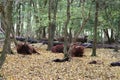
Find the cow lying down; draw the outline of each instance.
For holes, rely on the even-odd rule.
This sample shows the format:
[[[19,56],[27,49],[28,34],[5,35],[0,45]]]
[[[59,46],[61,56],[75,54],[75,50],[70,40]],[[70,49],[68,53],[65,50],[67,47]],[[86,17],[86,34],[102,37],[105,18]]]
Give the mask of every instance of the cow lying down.
[[[29,45],[29,44],[25,42],[26,43],[19,43],[16,45],[17,53],[22,54],[31,54],[35,53],[40,54],[40,53],[36,51],[34,47]]]

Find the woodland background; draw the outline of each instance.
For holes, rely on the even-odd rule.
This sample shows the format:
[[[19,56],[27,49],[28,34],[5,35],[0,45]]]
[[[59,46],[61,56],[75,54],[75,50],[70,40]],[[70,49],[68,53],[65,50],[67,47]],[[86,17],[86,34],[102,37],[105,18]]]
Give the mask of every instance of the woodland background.
[[[23,80],[27,79],[26,78],[22,78],[23,75],[14,76],[15,72],[14,74],[14,69],[9,66],[14,65],[10,63],[11,62],[15,64],[17,60],[19,58],[18,62],[22,62],[20,61],[25,59],[22,58],[25,58],[27,62],[27,60],[34,63],[36,58],[39,62],[32,66],[33,67],[37,67],[34,65],[38,65],[37,69],[41,68],[40,65],[42,65],[42,71],[47,69],[44,69],[45,63],[48,63],[47,68],[55,65],[57,66],[54,68],[52,68],[45,72],[47,76],[43,73],[41,73],[42,77],[38,76],[35,80],[39,79],[38,78],[42,80],[46,80],[47,78],[51,78],[50,80],[55,80],[60,78],[62,80],[68,80],[83,79],[87,80],[86,75],[87,75],[87,70],[89,73],[90,69],[86,69],[92,67],[91,71],[93,71],[93,73],[96,68],[99,68],[98,66],[94,65],[93,67],[85,64],[92,60],[97,60],[104,63],[101,68],[100,66],[100,74],[98,69],[96,72],[96,76],[92,75],[92,78],[89,74],[88,79],[88,80],[95,79],[99,77],[98,75],[103,74],[104,69],[105,67],[105,75],[100,76],[100,79],[101,80],[111,79],[118,80],[120,77],[118,74],[120,73],[118,67],[113,69],[105,65],[108,64],[114,61],[118,61],[119,59],[119,54],[120,32],[120,0],[0,0],[0,39],[1,47],[0,64],[0,68],[2,72],[1,75],[7,79],[10,80],[14,80],[18,79],[19,80],[18,77]],[[69,51],[67,51],[67,45],[76,42],[77,37],[78,38],[85,37],[83,36],[88,36],[88,42],[93,42],[93,47],[89,49],[85,49],[85,53],[87,57],[79,58],[73,58],[72,61],[74,65],[71,69],[67,67],[64,67],[68,70],[64,72],[66,72],[75,69],[77,69],[78,66],[82,66],[83,72],[82,70],[83,76],[82,74],[75,71],[76,73],[72,72],[72,74],[67,74],[68,78],[64,77],[66,73],[59,76],[59,73],[65,73],[60,71],[63,64],[64,65],[72,66],[72,63],[67,62],[60,64],[58,64],[50,62],[46,62],[46,61],[50,61],[54,58],[63,58],[67,56],[68,58]],[[17,37],[21,38],[25,38],[26,41],[30,38],[33,40],[37,40],[37,45],[35,44],[29,44],[34,46],[41,54],[38,58],[35,57],[39,56],[35,54],[31,55],[24,56],[19,54],[17,54],[15,46],[17,43],[16,39]],[[52,54],[50,51],[53,46],[54,42],[54,39],[58,39],[59,38],[63,38],[64,40],[64,54]],[[113,49],[100,49],[96,50],[97,48],[97,44],[109,44],[115,47],[115,51],[117,48],[117,52],[113,52]],[[42,39],[47,39],[48,41],[48,45],[43,45],[38,42]],[[56,74],[58,74],[57,78],[53,75],[53,77],[49,76],[49,74],[52,74],[51,69],[53,69],[53,74]],[[23,66],[20,64],[25,64],[23,63],[19,63],[19,67],[24,70]],[[13,73],[9,74],[8,73],[11,69]],[[58,70],[58,72],[54,73],[54,70]],[[28,80],[33,79],[28,76]],[[30,70],[31,65],[28,69],[28,73]],[[107,62],[104,61],[104,59],[108,59]],[[109,73],[109,68],[111,71],[111,75]],[[19,68],[15,66],[15,70]],[[98,54],[98,57],[90,57],[93,56],[97,56]],[[7,70],[5,65],[8,65]],[[36,71],[32,73],[35,75]],[[62,66],[58,69],[58,66]],[[115,75],[112,72],[116,72]],[[13,53],[15,55],[10,55]],[[82,61],[84,62],[78,62],[80,61],[78,60]],[[114,59],[112,58],[110,57],[114,57]],[[111,76],[108,78],[106,77]],[[20,73],[19,70],[18,73]],[[24,76],[26,76],[25,73]],[[72,75],[73,73],[74,77]],[[45,50],[47,49],[48,51]],[[98,74],[97,73],[98,70]]]

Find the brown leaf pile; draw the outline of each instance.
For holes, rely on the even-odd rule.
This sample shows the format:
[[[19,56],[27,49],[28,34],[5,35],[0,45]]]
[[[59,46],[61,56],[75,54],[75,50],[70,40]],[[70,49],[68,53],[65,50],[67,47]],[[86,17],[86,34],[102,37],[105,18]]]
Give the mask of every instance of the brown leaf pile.
[[[36,54],[28,55],[23,55],[19,54],[11,55],[7,55],[7,58],[2,68],[1,73],[5,80],[119,80],[120,78],[120,67],[111,67],[109,66],[111,62],[117,61],[119,60],[118,55],[120,53],[114,53],[112,49],[97,49],[97,57],[91,57],[92,50],[90,49],[85,49],[85,56],[81,58],[77,57],[75,57],[70,61],[72,62],[66,62],[60,63],[52,62],[52,60],[57,58],[61,59],[63,58],[63,54],[56,53],[56,54],[49,51],[46,51],[46,46],[42,46],[39,44],[35,45],[34,45],[37,50],[38,51],[42,54],[38,55]],[[98,60],[102,62],[104,63],[98,64],[88,64],[88,63],[93,60]],[[117,56],[115,55],[117,54]]]

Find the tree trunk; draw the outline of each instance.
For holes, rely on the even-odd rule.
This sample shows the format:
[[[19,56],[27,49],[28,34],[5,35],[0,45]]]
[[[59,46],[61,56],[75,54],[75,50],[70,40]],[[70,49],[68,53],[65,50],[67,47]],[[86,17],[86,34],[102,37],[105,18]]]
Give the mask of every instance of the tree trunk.
[[[72,40],[72,28],[70,28],[69,31],[69,41],[71,44]]]
[[[75,43],[77,38],[78,38],[79,35],[82,31],[88,21],[90,17],[90,12],[92,7],[92,3],[91,3],[88,15],[85,19],[84,16],[83,16],[83,20],[81,25],[80,28],[76,34],[75,32],[75,35],[72,41],[73,42]],[[83,11],[82,14],[82,15],[84,15]],[[82,4],[84,4],[83,2]],[[83,8],[83,7],[82,6],[82,8]]]
[[[49,0],[48,4],[49,2],[48,6],[49,4],[48,9],[48,17],[49,21],[48,32],[48,46],[47,50],[51,50],[51,45],[52,45],[50,41],[52,40],[51,37],[51,7],[52,3],[50,2],[53,0]]]
[[[110,37],[108,31],[108,29],[105,29],[103,30],[107,38],[109,43],[110,43]]]
[[[114,41],[114,31],[115,30],[111,29],[111,36],[110,40],[111,38],[111,43],[115,42]]]
[[[44,28],[41,30],[43,30],[42,34],[42,38],[46,38],[46,27],[42,27]]]
[[[31,15],[32,17],[31,12],[32,11],[28,10],[27,19],[27,24],[26,28],[27,26],[26,30],[27,28],[26,33],[26,38],[29,39],[27,38],[31,37],[32,33],[31,35],[32,31],[31,20]],[[32,2],[30,2],[32,1],[28,2],[28,6],[31,7],[32,6]],[[26,41],[27,41],[27,40],[26,39]]]
[[[108,31],[108,29],[104,29],[104,32],[107,37],[109,45],[110,44],[113,42],[114,42],[114,36],[113,38],[114,32],[113,34],[113,29],[111,29],[111,37]]]
[[[48,50],[52,50],[51,49],[53,45],[54,36],[56,28],[56,16],[57,10],[58,0],[49,0],[49,4],[48,8],[49,6],[48,14],[49,22],[48,33],[49,31],[48,40]],[[51,15],[53,11],[53,19],[52,21],[52,16]],[[52,6],[52,4],[53,4],[53,5]]]
[[[5,11],[5,14],[1,14],[2,18],[3,16],[2,21],[6,30],[5,33],[5,39],[4,43],[3,50],[0,57],[0,70],[6,58],[6,56],[7,54],[12,52],[11,49],[11,44],[10,46],[11,42],[10,37],[12,22],[12,7],[13,1],[7,1],[7,4],[3,6],[4,8],[5,9],[6,6],[6,10],[4,10],[3,9],[3,13]]]
[[[93,48],[91,56],[96,56],[96,50],[97,38],[97,31],[98,19],[98,14],[99,4],[98,0],[96,0],[95,2],[96,4],[96,8],[95,15],[95,19],[94,32],[94,36],[93,47],[92,50]]]
[[[1,28],[4,33],[5,33],[5,28],[3,23],[1,23]]]
[[[70,0],[67,0],[67,12],[66,10],[67,20],[65,21],[64,32],[64,58],[70,58],[71,57],[67,50],[68,42],[67,37],[68,37],[67,33],[68,35],[67,29],[68,23],[69,25],[70,15]]]
[[[115,43],[116,45],[114,50],[115,52],[119,52],[118,44],[119,44],[120,32],[119,33],[120,29],[120,20],[118,21],[119,23],[118,22],[117,32],[115,38]]]
[[[19,3],[17,7],[18,16],[17,19],[18,23],[17,21],[16,31],[16,35],[19,36],[20,36],[20,28],[21,24],[20,26],[21,20],[21,10],[20,6],[21,8],[21,3]]]
[[[119,18],[118,27],[118,38],[120,38],[120,20]]]
[[[34,13],[35,22],[35,26],[38,27],[40,26],[38,26],[40,22],[38,15],[36,15],[39,11],[39,4],[38,0],[36,2],[36,3],[32,0],[32,2],[34,9],[34,11],[35,15]]]

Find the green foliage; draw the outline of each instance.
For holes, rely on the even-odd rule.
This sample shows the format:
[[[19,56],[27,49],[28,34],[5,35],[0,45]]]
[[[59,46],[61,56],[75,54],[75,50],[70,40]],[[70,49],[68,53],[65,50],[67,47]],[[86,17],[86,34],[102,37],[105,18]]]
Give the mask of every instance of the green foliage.
[[[92,33],[92,29],[94,25],[95,5],[95,3],[90,0],[86,0],[85,2],[80,2],[80,0],[74,0],[71,4],[71,10],[70,15],[71,13],[70,22],[67,28],[72,28],[73,30],[71,31],[77,32],[80,28],[81,24],[83,20],[84,19],[88,16],[89,10],[90,10],[90,18],[86,25],[84,29],[86,31],[91,32],[90,36]],[[24,24],[27,23],[27,17],[31,11],[32,26],[34,26],[33,31],[34,31],[40,27],[43,26],[48,26],[49,21],[48,18],[48,0],[32,0],[32,3],[34,3],[34,6],[32,5],[31,7],[29,4],[30,2],[26,0],[27,1],[23,1],[20,3],[24,6],[20,8],[21,12],[20,15],[24,17],[22,21],[23,21]],[[112,28],[116,31],[117,28],[119,23],[120,15],[120,0],[99,0],[99,18],[98,16],[99,21],[98,24],[99,28],[98,28],[99,30],[107,28]],[[66,19],[66,15],[67,1],[65,0],[59,0],[58,5],[57,16],[56,20],[57,26],[61,27],[62,28]],[[19,16],[18,9],[18,5],[16,5],[13,11],[13,16],[14,24],[17,23],[17,17]],[[37,16],[39,21],[38,22],[36,27],[36,25],[35,16]],[[92,7],[89,6],[91,6],[92,3]],[[35,6],[37,7],[33,7]],[[90,9],[91,8],[91,11]],[[24,26],[25,28],[25,25]]]

